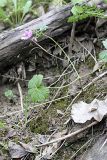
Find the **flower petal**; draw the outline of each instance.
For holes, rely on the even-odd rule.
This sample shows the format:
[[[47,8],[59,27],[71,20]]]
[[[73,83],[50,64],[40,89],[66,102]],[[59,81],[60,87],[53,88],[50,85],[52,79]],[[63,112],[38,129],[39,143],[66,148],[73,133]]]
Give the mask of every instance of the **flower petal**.
[[[30,39],[33,35],[33,34],[32,30],[26,30],[21,38],[23,40],[25,40]]]

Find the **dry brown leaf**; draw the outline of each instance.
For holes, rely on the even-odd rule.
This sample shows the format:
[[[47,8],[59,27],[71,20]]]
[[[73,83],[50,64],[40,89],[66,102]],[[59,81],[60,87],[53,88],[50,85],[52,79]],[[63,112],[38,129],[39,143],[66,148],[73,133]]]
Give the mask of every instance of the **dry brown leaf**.
[[[49,135],[44,135],[38,134],[38,140],[41,144],[46,143],[49,137]]]
[[[24,148],[19,145],[15,143],[10,141],[8,145],[9,149],[9,153],[10,153],[12,159],[16,159],[24,157],[27,153]]]
[[[16,133],[15,129],[11,128],[8,133],[7,132],[6,138],[10,138],[16,135]]]
[[[46,146],[43,150],[41,154],[36,156],[35,160],[41,160],[43,157],[43,159],[47,159],[47,160],[52,158],[53,153],[58,149],[60,142],[56,143],[55,143],[49,146]]]
[[[61,142],[58,142],[54,143],[49,146],[45,146],[45,147],[42,152],[41,154],[36,156],[35,160],[41,160],[43,158],[44,159],[48,159],[46,160],[51,159],[52,159],[52,158],[54,154],[60,146]],[[49,138],[51,139],[47,139],[50,141],[54,139],[60,138],[67,133],[67,130],[63,130],[63,131],[55,133],[56,134],[52,135],[52,137]]]
[[[23,148],[24,148],[26,152],[33,153],[37,153],[37,151],[36,147],[34,147],[31,143],[27,144],[25,143],[19,142]]]
[[[42,157],[45,159],[51,159],[51,156],[54,151],[54,147],[52,146],[48,146],[50,147],[45,147],[44,151],[43,149]]]
[[[73,105],[72,108],[71,113],[72,119],[75,121],[73,122],[80,123],[85,123],[87,121],[92,119],[93,117],[96,121],[100,122],[107,113],[107,99],[102,101],[95,99],[89,104],[85,103],[86,102],[80,101],[80,102]]]
[[[0,155],[0,160],[4,160],[5,159],[1,156]]]

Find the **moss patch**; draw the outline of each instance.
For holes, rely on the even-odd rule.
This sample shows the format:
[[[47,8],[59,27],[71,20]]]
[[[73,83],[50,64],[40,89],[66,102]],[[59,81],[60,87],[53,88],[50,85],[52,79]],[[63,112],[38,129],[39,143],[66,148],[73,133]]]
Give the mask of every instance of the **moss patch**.
[[[88,69],[93,69],[93,68],[95,64],[95,62],[91,56],[89,56],[86,60],[85,64],[90,68]]]
[[[67,105],[68,101],[65,99],[62,100],[58,101],[52,104],[49,108],[49,109],[44,110],[40,111],[40,114],[38,114],[37,118],[34,119],[30,121],[29,126],[31,131],[35,133],[44,134],[48,132],[49,132],[49,127],[51,126],[53,118],[55,122],[58,122],[59,118],[60,118],[57,112],[58,109],[62,111],[62,112],[66,110]]]
[[[43,134],[47,132],[48,130],[49,125],[48,120],[47,118],[42,115],[40,116],[39,116],[35,119],[34,119],[29,123],[30,129],[32,132],[37,133]]]
[[[88,88],[86,88],[88,89],[81,94],[81,98],[79,99],[86,101],[84,102],[90,103],[96,96],[97,89],[96,85],[92,84],[94,85],[92,85]]]

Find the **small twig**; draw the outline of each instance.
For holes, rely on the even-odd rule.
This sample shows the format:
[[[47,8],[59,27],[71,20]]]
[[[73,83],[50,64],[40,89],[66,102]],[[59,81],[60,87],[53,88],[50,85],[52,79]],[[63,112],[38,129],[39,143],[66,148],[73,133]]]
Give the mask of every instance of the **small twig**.
[[[92,55],[92,54],[82,43],[77,40],[76,40],[80,45],[80,46],[84,48],[93,59],[95,62],[96,64],[97,62],[96,58]]]
[[[58,79],[49,86],[50,87],[56,84],[63,76],[64,75],[65,75],[67,70],[68,70],[71,65],[70,63],[67,67],[58,78]],[[71,72],[72,72],[72,71],[71,70]]]
[[[72,84],[73,84],[80,79],[81,79],[92,74],[94,72],[83,75],[85,76],[78,77],[73,81],[72,81],[64,86],[61,87],[64,88],[68,87]],[[55,89],[62,88],[58,86],[59,87],[49,87]]]
[[[20,97],[21,107],[22,112],[24,112],[23,101],[23,96],[21,87],[19,83],[19,81],[17,84]]]
[[[0,75],[1,76],[5,78],[12,79],[14,79],[18,81],[19,80],[28,82],[30,80],[21,78],[18,77],[18,78],[10,76],[11,75]],[[53,75],[55,76],[47,77],[42,78],[45,80],[50,79],[54,77],[54,78],[58,78],[62,75]],[[66,72],[68,73],[63,73],[62,76],[68,75],[68,74],[72,73],[72,69],[71,71]]]
[[[69,55],[73,56],[72,55],[72,49],[75,36],[75,33],[76,23],[73,23],[72,29],[71,32],[70,42],[69,47]],[[81,77],[79,75],[78,78],[81,88],[82,88]]]
[[[101,151],[105,145],[106,143],[107,145],[107,139],[106,139],[100,148],[99,152],[100,151]]]
[[[59,60],[63,61],[65,60],[61,58],[54,55],[50,53],[43,47],[37,42],[36,42],[34,38],[32,38],[32,42],[34,43],[39,47],[46,53],[50,55],[55,58],[59,59]]]
[[[75,159],[74,158],[80,150],[87,146],[89,142],[90,142],[94,139],[92,137],[91,139],[87,141],[83,146],[82,144],[82,147],[78,149],[78,151],[74,154],[73,155],[69,160]]]
[[[80,78],[79,74],[75,67],[74,63],[72,62],[70,58],[61,46],[51,37],[47,35],[43,35],[47,37],[55,43],[60,49],[67,59],[69,63],[70,63],[74,70],[77,75],[77,78],[78,76]]]
[[[72,48],[74,40],[75,34],[76,23],[73,23],[72,29],[71,32],[70,42],[69,47],[69,54],[72,55]]]
[[[83,128],[78,130],[74,132],[69,134],[57,139],[55,139],[51,141],[40,145],[36,145],[36,147],[41,147],[45,146],[58,142],[72,137],[78,134],[91,127],[94,125],[95,125],[99,122],[95,121],[85,127],[83,127]]]
[[[43,105],[49,104],[49,103],[58,101],[62,99],[70,97],[70,94],[68,94],[66,95],[53,100],[49,101],[39,104],[36,105],[32,107],[29,107],[29,109],[33,109],[37,107],[39,107]],[[15,114],[17,114],[17,115],[21,113],[23,111],[21,110],[17,110],[19,111],[10,112],[4,115],[0,116],[0,118],[5,118],[7,116],[11,116]]]
[[[52,157],[61,149],[64,144],[66,140],[64,140],[62,144],[57,148],[58,149],[54,151],[51,156]]]
[[[61,89],[60,87],[56,92],[52,99],[52,100],[48,106],[47,108],[46,106],[46,109],[50,109],[48,108],[52,105],[53,101],[53,99],[54,101]],[[61,87],[63,86],[65,82],[62,82]]]

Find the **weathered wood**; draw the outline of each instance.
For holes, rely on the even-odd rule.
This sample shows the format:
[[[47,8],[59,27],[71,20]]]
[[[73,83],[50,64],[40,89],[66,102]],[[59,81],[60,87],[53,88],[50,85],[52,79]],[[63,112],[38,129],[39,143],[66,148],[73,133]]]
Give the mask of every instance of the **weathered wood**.
[[[61,7],[62,8],[57,8],[49,12],[41,17],[37,19],[35,19],[23,25],[11,30],[3,32],[4,33],[0,34],[0,71],[1,73],[5,71],[5,69],[11,66],[12,65],[14,65],[22,59],[28,56],[25,52],[26,48],[29,52],[29,46],[28,48],[29,42],[28,40],[26,41],[21,40],[22,34],[23,36],[24,31],[29,29],[34,31],[40,26],[48,26],[47,32],[45,33],[51,37],[53,37],[57,36],[61,34],[67,30],[71,27],[71,24],[66,22],[68,21],[67,20],[70,15],[71,6],[69,3],[69,5]],[[44,38],[39,41],[41,41],[44,39],[46,39],[46,37],[42,37]]]

